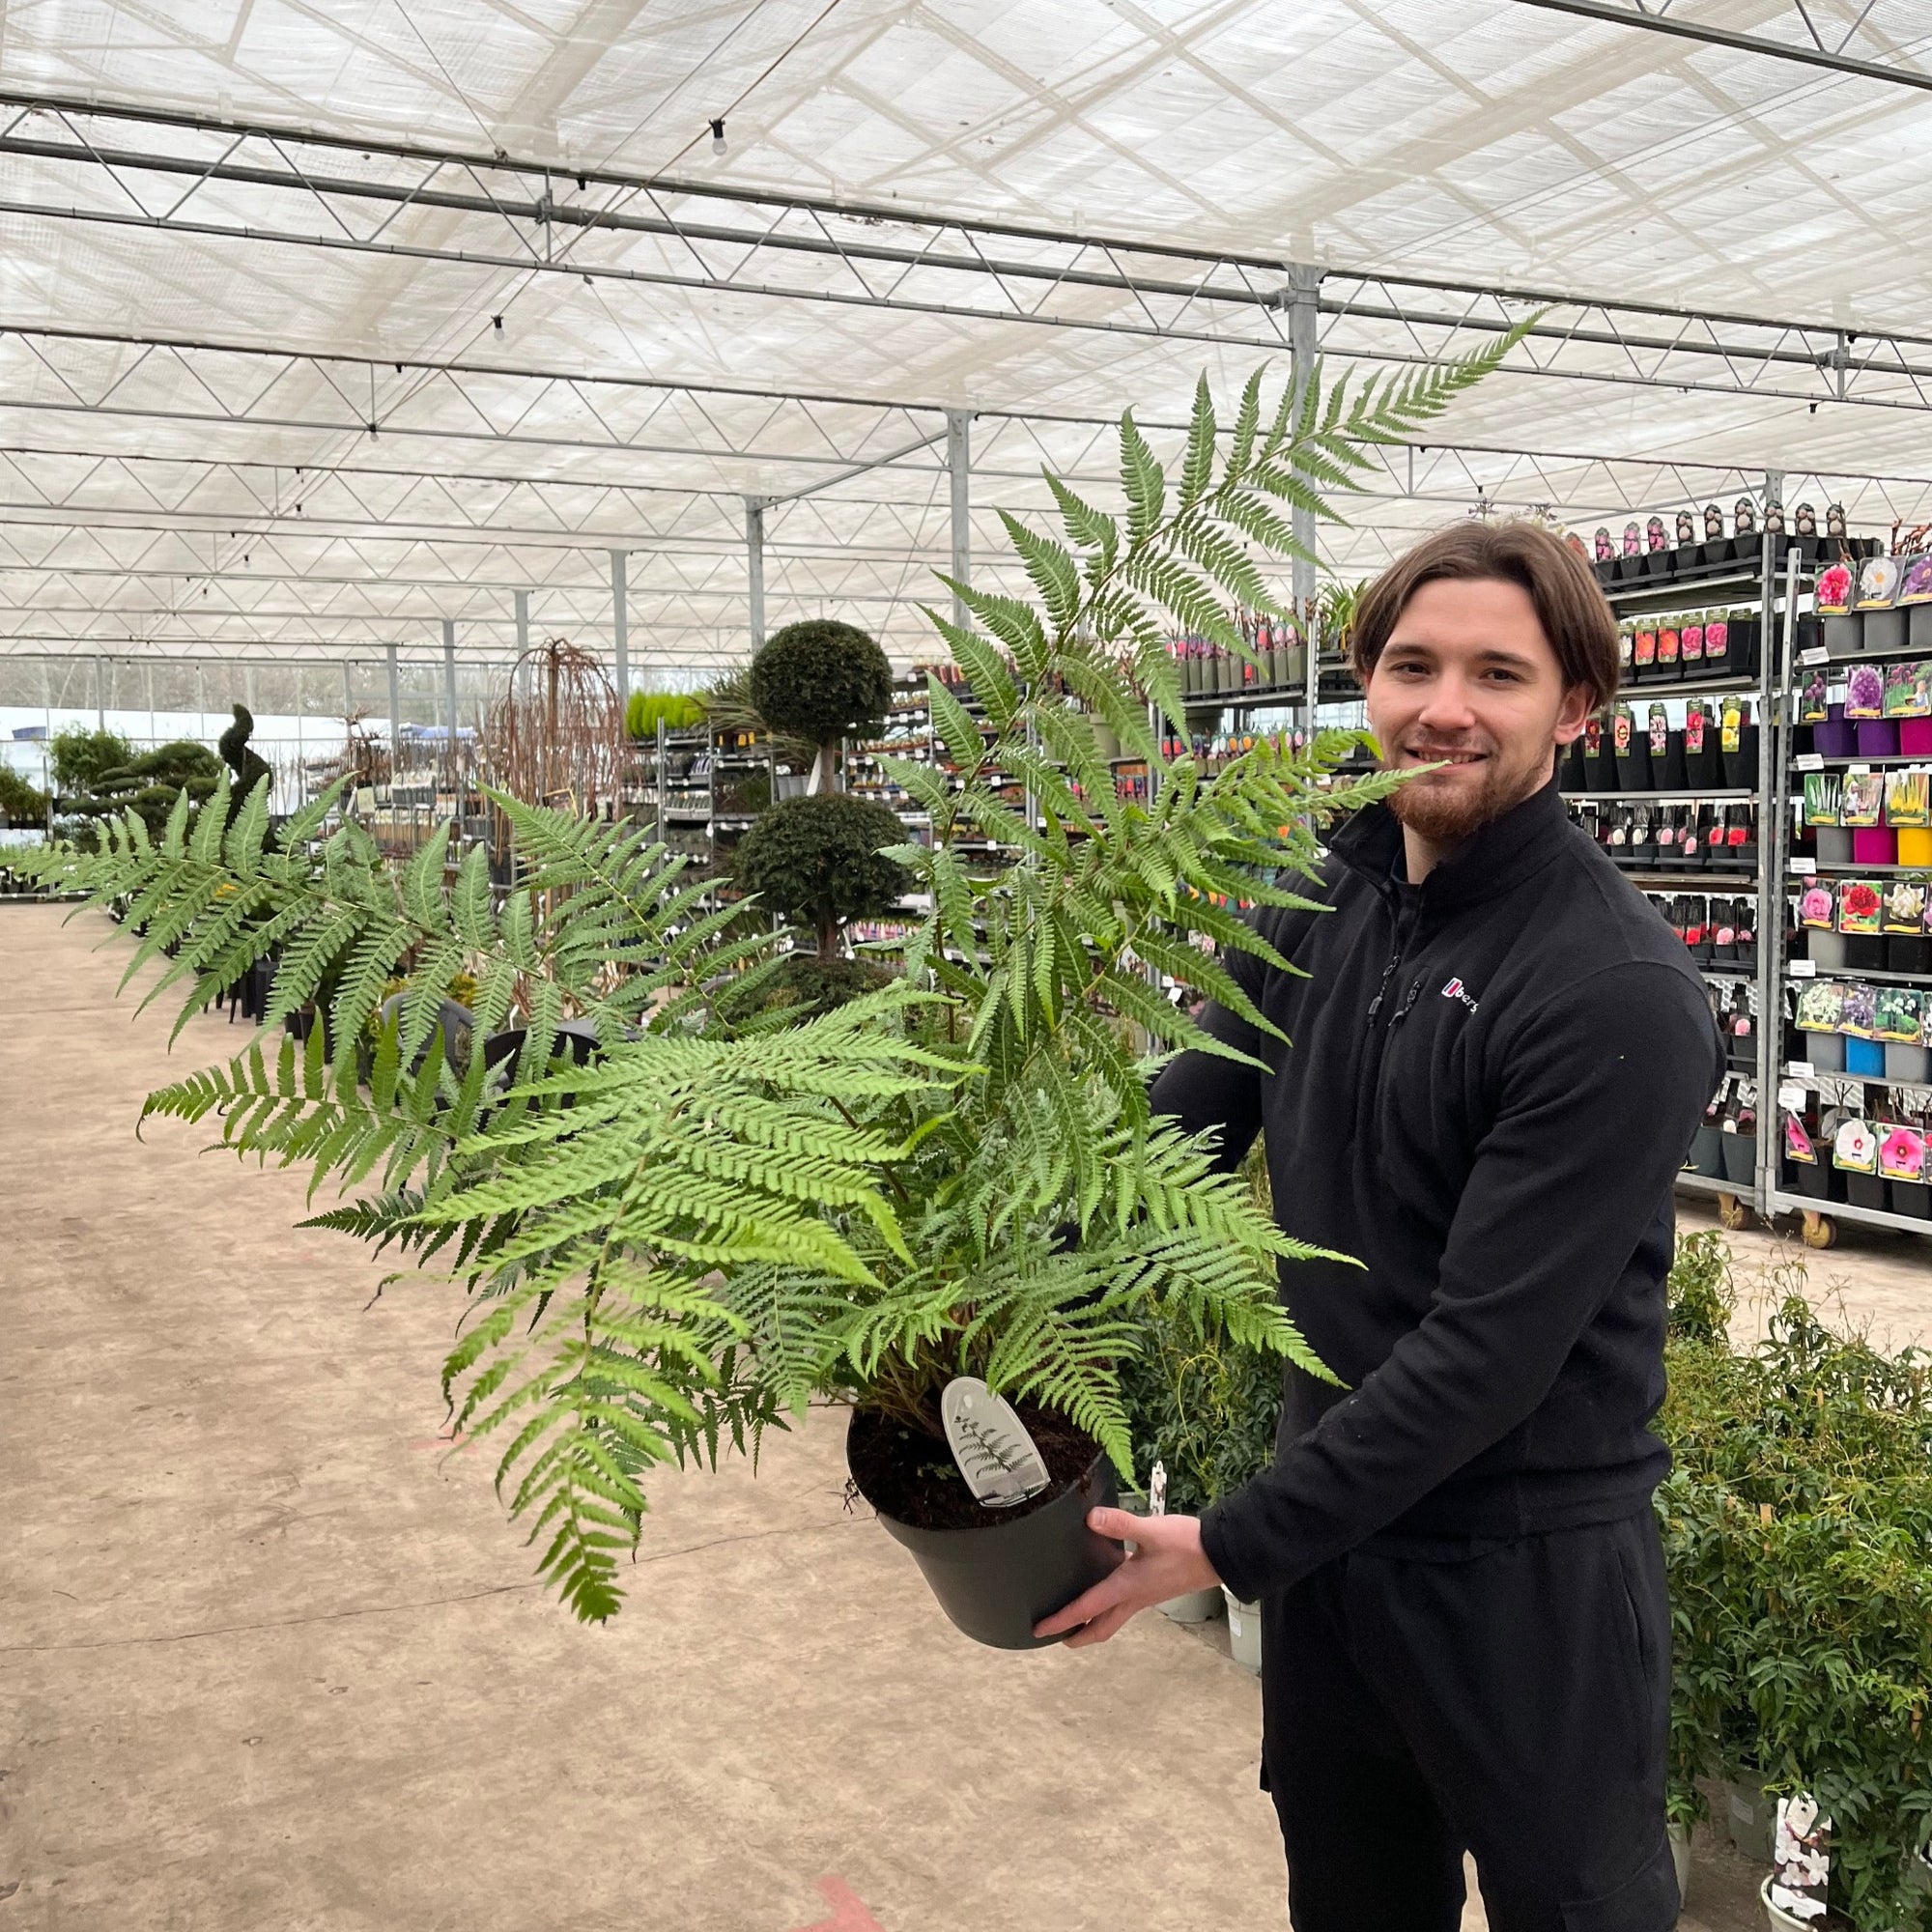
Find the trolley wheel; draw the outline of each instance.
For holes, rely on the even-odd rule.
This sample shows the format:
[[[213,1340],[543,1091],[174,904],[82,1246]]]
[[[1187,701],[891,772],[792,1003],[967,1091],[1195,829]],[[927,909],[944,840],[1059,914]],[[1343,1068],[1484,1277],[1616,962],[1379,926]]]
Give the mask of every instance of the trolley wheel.
[[[1833,1218],[1813,1209],[1806,1209],[1802,1211],[1804,1222],[1801,1238],[1805,1246],[1817,1250],[1826,1250],[1834,1246],[1837,1238],[1837,1226]]]
[[[1735,1195],[1728,1193],[1719,1195],[1719,1213],[1721,1224],[1728,1231],[1742,1231],[1747,1225],[1748,1211],[1742,1201]]]

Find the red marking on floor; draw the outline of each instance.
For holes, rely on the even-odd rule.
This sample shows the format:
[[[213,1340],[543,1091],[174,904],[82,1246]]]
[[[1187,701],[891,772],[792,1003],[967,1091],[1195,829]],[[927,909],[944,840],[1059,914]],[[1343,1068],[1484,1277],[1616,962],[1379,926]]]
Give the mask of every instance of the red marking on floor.
[[[885,1932],[863,1903],[839,1876],[830,1875],[815,1882],[816,1888],[829,1905],[834,1908],[833,1916],[805,1927],[797,1928],[797,1932]]]

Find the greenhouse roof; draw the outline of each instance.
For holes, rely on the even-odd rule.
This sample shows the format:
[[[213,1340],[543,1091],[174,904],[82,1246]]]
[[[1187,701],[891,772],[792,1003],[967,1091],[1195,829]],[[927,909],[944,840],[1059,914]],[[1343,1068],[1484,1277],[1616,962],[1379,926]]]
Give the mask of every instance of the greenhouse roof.
[[[1169,6],[1151,0],[738,0],[651,9],[640,0],[225,0],[14,8],[0,55],[0,651],[347,655],[433,647],[447,617],[464,650],[508,651],[523,589],[532,631],[609,635],[612,551],[624,552],[633,662],[645,672],[742,656],[748,637],[747,503],[762,518],[766,621],[827,611],[866,623],[910,659],[951,547],[948,411],[969,414],[975,569],[1002,543],[994,509],[1037,506],[1040,464],[1107,487],[1110,417],[1178,425],[1200,370],[1224,393],[1288,346],[1298,300],[1333,367],[1385,368],[1473,350],[1531,315],[1538,329],[1321,543],[1334,569],[1358,574],[1416,530],[1485,505],[1547,505],[1581,525],[1738,494],[1783,470],[1787,496],[1844,500],[1858,528],[1932,516],[1932,221],[1920,186],[1932,131],[1932,32],[1906,0],[1236,0]]]

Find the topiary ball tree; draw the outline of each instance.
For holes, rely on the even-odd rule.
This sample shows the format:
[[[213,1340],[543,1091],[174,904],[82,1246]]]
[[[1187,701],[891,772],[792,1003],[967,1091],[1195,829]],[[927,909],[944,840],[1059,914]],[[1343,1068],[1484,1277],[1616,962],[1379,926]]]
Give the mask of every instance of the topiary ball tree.
[[[814,930],[819,960],[837,959],[840,929],[852,918],[886,912],[911,886],[908,872],[881,849],[905,842],[904,831],[895,812],[883,805],[848,794],[823,794],[785,800],[760,817],[740,841],[733,865],[733,877],[766,906]]]
[[[892,671],[883,651],[868,634],[839,620],[814,619],[794,623],[775,632],[753,658],[750,672],[750,694],[753,706],[771,731],[807,739],[820,748],[808,789],[812,794],[830,790],[833,760],[841,737],[879,731],[892,699]]]

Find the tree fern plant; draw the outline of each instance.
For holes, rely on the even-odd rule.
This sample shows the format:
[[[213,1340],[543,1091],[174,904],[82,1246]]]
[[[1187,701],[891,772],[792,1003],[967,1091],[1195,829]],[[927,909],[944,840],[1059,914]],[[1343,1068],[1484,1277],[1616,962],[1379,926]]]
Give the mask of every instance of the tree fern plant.
[[[1174,622],[1240,651],[1230,605],[1279,612],[1249,549],[1294,551],[1284,507],[1328,505],[1366,466],[1365,446],[1415,431],[1501,356],[1507,340],[1480,358],[1354,389],[1317,381],[1266,410],[1258,372],[1224,433],[1203,380],[1178,474],[1167,476],[1129,413],[1120,424],[1121,509],[1113,514],[1048,477],[1066,541],[1006,518],[1032,599],[955,584],[970,623],[931,614],[965,681],[929,684],[932,722],[947,765],[882,760],[933,824],[932,844],[896,846],[925,907],[893,986],[800,1022],[763,1000],[781,961],[642,833],[500,799],[526,867],[497,904],[479,850],[448,875],[440,838],[405,865],[385,865],[333,789],[267,839],[266,788],[155,836],[132,814],[111,828],[105,849],[42,862],[127,911],[140,944],[127,975],[166,959],[144,998],[180,993],[183,1020],[257,959],[276,961],[263,1036],[229,1063],[151,1095],[147,1113],[220,1122],[221,1140],[246,1155],[308,1167],[327,1225],[452,1279],[469,1305],[441,1375],[456,1428],[498,1444],[497,1483],[570,1607],[589,1620],[611,1616],[655,1465],[747,1451],[815,1400],[842,1399],[937,1441],[940,1392],[959,1373],[1076,1428],[1126,1470],[1132,1448],[1119,1379],[1151,1321],[1289,1355],[1321,1374],[1277,1302],[1276,1268],[1301,1252],[1240,1182],[1148,1108],[1147,1080],[1159,1056],[1183,1045],[1228,1054],[1157,989],[1163,974],[1268,1028],[1211,949],[1278,959],[1237,907],[1298,903],[1291,881],[1316,867],[1321,823],[1389,789],[1389,777],[1332,782],[1352,733],[1293,753],[1265,741],[1210,777],[1184,752],[1180,688],[1164,634]],[[440,995],[459,971],[475,978],[475,1047],[452,1066],[432,1040]],[[1156,777],[1151,800],[1122,801],[1094,744],[1096,719]],[[557,1026],[573,1016],[591,1024],[603,1050],[582,1065],[554,1056]],[[356,1077],[370,1019],[399,970],[412,990]],[[324,1011],[301,1044],[274,1032],[311,1002]],[[1024,809],[1001,794],[1009,775],[1027,786]],[[524,1028],[511,1057],[487,1042]]]

